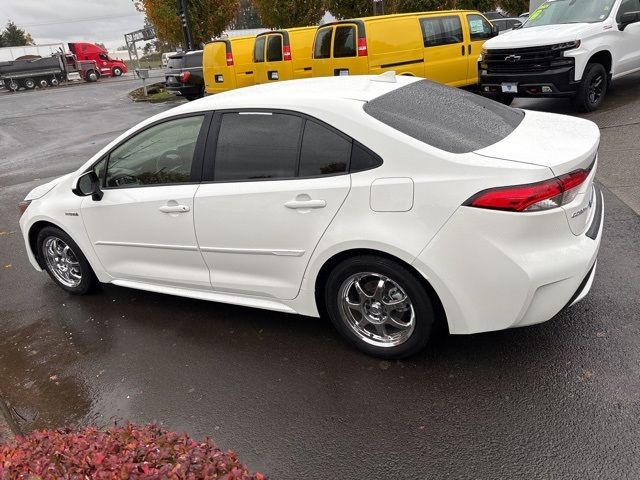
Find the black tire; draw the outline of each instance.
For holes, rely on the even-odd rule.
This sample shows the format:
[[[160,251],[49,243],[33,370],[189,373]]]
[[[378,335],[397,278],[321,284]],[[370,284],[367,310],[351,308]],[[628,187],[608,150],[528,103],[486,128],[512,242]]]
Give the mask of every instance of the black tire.
[[[87,82],[92,83],[97,81],[99,77],[96,71],[94,70],[90,70],[86,72],[85,77],[85,78]]]
[[[92,269],[86,258],[78,246],[69,235],[59,228],[51,226],[43,228],[38,234],[36,243],[38,259],[54,282],[63,289],[72,294],[77,295],[83,295],[88,293],[96,286],[98,282]],[[51,260],[45,251],[46,246],[50,239],[56,239],[69,247],[69,252],[76,263],[71,268],[70,264],[66,264],[67,269],[73,268],[76,276],[79,271],[80,279],[77,285],[66,284],[56,272],[55,261]],[[77,277],[72,279],[77,281]]]
[[[194,95],[183,95],[183,99],[184,98],[188,101],[192,101],[197,99],[201,97]]]
[[[122,75],[122,69],[119,67],[114,67],[112,70],[112,72],[113,76],[118,77]]]
[[[576,96],[572,100],[573,106],[579,112],[584,113],[597,110],[602,105],[607,93],[609,81],[609,75],[604,66],[598,63],[589,63],[586,68]]]
[[[36,86],[36,82],[31,78],[27,78],[22,82],[24,83],[24,87],[29,90],[34,89]]]
[[[5,84],[7,89],[13,92],[15,92],[19,90],[20,86],[16,81],[12,80],[8,80]]]
[[[435,320],[434,308],[428,293],[418,278],[401,264],[385,258],[372,255],[364,255],[347,259],[337,265],[328,276],[324,291],[325,308],[334,326],[343,337],[358,349],[370,355],[387,359],[400,359],[413,355],[425,347],[429,340]],[[409,307],[401,310],[395,310],[395,314],[387,312],[390,304],[404,298],[409,300]],[[399,314],[404,325],[413,325],[409,328],[398,329],[386,321],[390,316]],[[342,299],[346,296],[349,302],[362,303],[359,310],[350,309]],[[376,296],[378,282],[382,279],[382,291],[379,297]],[[367,295],[364,299],[358,292],[356,282]],[[384,324],[385,338],[378,329],[380,321]],[[353,325],[356,323],[364,324],[364,329]],[[377,322],[369,323],[367,319],[375,319]],[[365,318],[364,312],[371,314]],[[395,344],[393,335],[397,335]]]

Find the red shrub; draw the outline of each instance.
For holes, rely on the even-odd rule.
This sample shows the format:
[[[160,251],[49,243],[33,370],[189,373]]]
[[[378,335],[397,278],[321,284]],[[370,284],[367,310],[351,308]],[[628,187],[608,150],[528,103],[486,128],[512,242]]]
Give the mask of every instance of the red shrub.
[[[142,427],[128,424],[123,427],[113,427],[104,432],[90,426],[79,432],[69,429],[35,432],[25,437],[17,437],[6,445],[0,446],[0,479],[49,480],[64,478],[75,479],[187,479],[266,480],[263,474],[250,475],[246,467],[241,464],[233,452],[223,452],[208,438],[203,442],[196,442],[187,436],[164,431],[154,425]]]

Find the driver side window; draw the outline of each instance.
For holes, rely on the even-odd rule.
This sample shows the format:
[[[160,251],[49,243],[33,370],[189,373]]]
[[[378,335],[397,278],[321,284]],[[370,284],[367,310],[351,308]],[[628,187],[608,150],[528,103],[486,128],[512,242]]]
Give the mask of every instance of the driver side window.
[[[109,157],[105,181],[105,188],[116,188],[146,185],[173,184],[189,182],[191,178],[191,170],[196,144],[205,115],[195,116],[171,120],[149,128],[131,138],[112,151]]]

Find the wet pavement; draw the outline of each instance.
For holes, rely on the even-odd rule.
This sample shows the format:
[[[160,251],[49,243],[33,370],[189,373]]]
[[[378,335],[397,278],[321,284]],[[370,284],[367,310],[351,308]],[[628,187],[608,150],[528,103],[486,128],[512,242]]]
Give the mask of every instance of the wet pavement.
[[[18,229],[16,205],[32,187],[75,167],[120,131],[166,106],[128,103],[126,82],[84,86],[66,92],[26,92],[26,97],[0,95],[0,104],[5,120],[0,129],[0,395],[15,427],[25,432],[35,428],[91,423],[103,426],[115,421],[158,422],[170,429],[213,438],[224,448],[234,449],[251,469],[264,471],[275,479],[326,478],[639,478],[640,467],[640,217],[632,208],[639,197],[640,105],[640,79],[616,86],[604,110],[589,116],[604,127],[598,182],[604,187],[606,206],[605,232],[594,288],[586,299],[545,324],[535,327],[464,337],[439,334],[424,353],[404,362],[385,362],[359,354],[338,338],[328,321],[185,299],[109,286],[87,297],[72,297],[56,287],[46,275],[35,272],[28,263]],[[571,112],[564,102],[517,100],[522,107]]]

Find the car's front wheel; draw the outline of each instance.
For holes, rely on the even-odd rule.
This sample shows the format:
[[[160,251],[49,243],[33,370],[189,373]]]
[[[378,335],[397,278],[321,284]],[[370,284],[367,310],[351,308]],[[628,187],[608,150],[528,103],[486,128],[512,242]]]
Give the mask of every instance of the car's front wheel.
[[[76,243],[63,231],[56,227],[45,227],[38,233],[37,240],[38,255],[51,278],[63,289],[73,294],[80,295],[86,294],[96,285],[97,281],[92,269],[87,260]]]
[[[329,275],[325,289],[325,304],[329,315],[336,329],[350,342],[363,351],[371,355],[391,359],[402,358],[415,354],[428,343],[434,322],[434,309],[428,294],[423,285],[416,276],[402,265],[386,258],[369,255],[364,255],[350,258],[337,265]]]
[[[589,63],[586,68],[576,96],[573,99],[573,104],[577,111],[584,113],[597,110],[602,104],[607,93],[609,81],[609,76],[604,66],[598,63]]]

